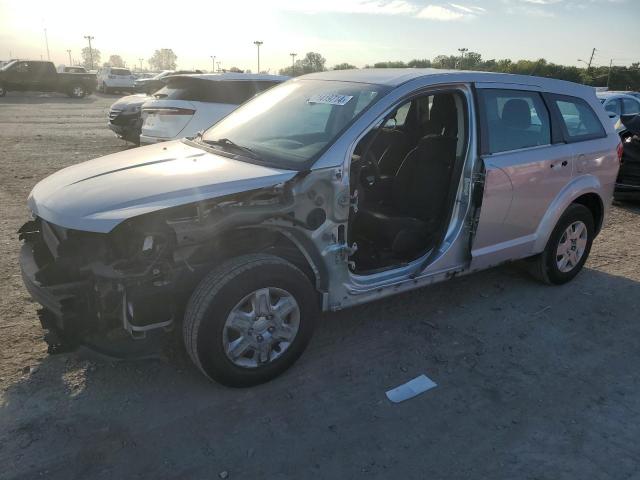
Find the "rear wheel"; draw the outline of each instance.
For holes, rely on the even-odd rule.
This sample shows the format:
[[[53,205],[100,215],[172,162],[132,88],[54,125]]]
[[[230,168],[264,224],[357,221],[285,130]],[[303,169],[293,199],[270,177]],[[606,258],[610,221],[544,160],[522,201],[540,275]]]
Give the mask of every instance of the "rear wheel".
[[[194,362],[207,377],[229,386],[240,387],[249,386],[269,381],[283,372],[300,356],[311,338],[318,309],[318,303],[314,288],[305,274],[292,264],[279,257],[263,254],[253,254],[235,258],[215,269],[203,279],[190,298],[185,314],[183,332],[186,349]]]
[[[577,204],[572,204],[566,210],[556,225],[543,252],[532,259],[531,271],[536,278],[548,284],[563,284],[573,279],[581,270],[589,255],[595,233],[594,220],[591,211],[583,205]]]
[[[78,84],[72,86],[69,93],[69,96],[73,98],[83,98],[86,94],[85,88],[82,85]]]
[[[6,95],[7,91],[3,85],[1,83],[0,86],[0,97],[4,97]]]

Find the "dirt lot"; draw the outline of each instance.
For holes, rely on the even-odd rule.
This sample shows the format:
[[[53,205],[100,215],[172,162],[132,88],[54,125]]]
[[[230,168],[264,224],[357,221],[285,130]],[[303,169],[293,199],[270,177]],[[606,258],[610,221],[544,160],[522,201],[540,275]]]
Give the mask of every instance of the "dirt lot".
[[[178,347],[166,358],[124,362],[97,359],[78,353],[48,356],[33,304],[21,285],[17,260],[19,246],[15,232],[28,217],[24,201],[35,182],[66,165],[129,148],[106,129],[106,112],[115,97],[94,95],[79,102],[57,96],[10,94],[0,102],[0,474],[1,479],[28,478],[178,478],[183,479],[246,478],[615,479],[640,479],[640,283],[640,207],[629,205],[616,206],[606,228],[596,242],[586,269],[572,284],[554,288],[540,285],[513,266],[500,268],[324,317],[306,354],[286,375],[264,386],[243,390],[228,389],[206,381],[191,365]],[[383,392],[422,373],[434,379],[440,386],[406,403],[390,404]]]

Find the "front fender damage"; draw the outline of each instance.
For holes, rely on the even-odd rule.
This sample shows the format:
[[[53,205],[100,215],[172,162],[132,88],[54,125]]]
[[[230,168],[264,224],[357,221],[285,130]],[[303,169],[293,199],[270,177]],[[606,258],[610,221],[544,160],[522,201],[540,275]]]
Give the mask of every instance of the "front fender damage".
[[[24,243],[21,254],[22,275],[26,288],[34,299],[43,306],[39,314],[43,326],[48,332],[45,337],[51,353],[73,349],[82,343],[114,356],[127,356],[131,349],[127,346],[119,349],[117,339],[123,345],[170,330],[181,320],[185,305],[193,288],[215,264],[246,248],[267,250],[277,243],[278,235],[248,233],[253,227],[264,227],[263,232],[291,229],[314,229],[315,225],[308,225],[309,217],[302,219],[295,212],[291,182],[208,201],[177,207],[127,220],[107,234],[72,230],[53,225],[40,218],[26,223],[18,232]]]

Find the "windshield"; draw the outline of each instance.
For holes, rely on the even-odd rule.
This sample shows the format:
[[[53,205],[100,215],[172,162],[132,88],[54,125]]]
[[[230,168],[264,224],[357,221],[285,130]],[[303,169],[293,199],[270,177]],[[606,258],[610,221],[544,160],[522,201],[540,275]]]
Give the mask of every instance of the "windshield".
[[[252,151],[258,161],[286,168],[301,169],[320,155],[365,109],[374,103],[386,92],[386,88],[378,85],[359,83],[313,80],[292,80],[259,95],[236,110],[205,132],[202,138],[203,142],[223,146],[232,144]]]
[[[1,70],[5,70],[7,69],[17,62],[17,60],[13,60],[8,63],[0,68],[0,72]]]

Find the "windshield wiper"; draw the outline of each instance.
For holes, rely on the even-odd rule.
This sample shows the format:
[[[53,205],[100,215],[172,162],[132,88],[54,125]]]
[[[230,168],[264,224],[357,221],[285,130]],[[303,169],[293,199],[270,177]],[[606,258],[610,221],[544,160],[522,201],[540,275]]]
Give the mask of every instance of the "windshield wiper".
[[[238,150],[244,153],[251,158],[256,159],[260,159],[260,156],[254,151],[247,147],[239,145],[227,138],[222,138],[215,140],[206,140],[202,139],[202,142],[209,145],[215,145],[225,147],[229,147],[233,149]]]

